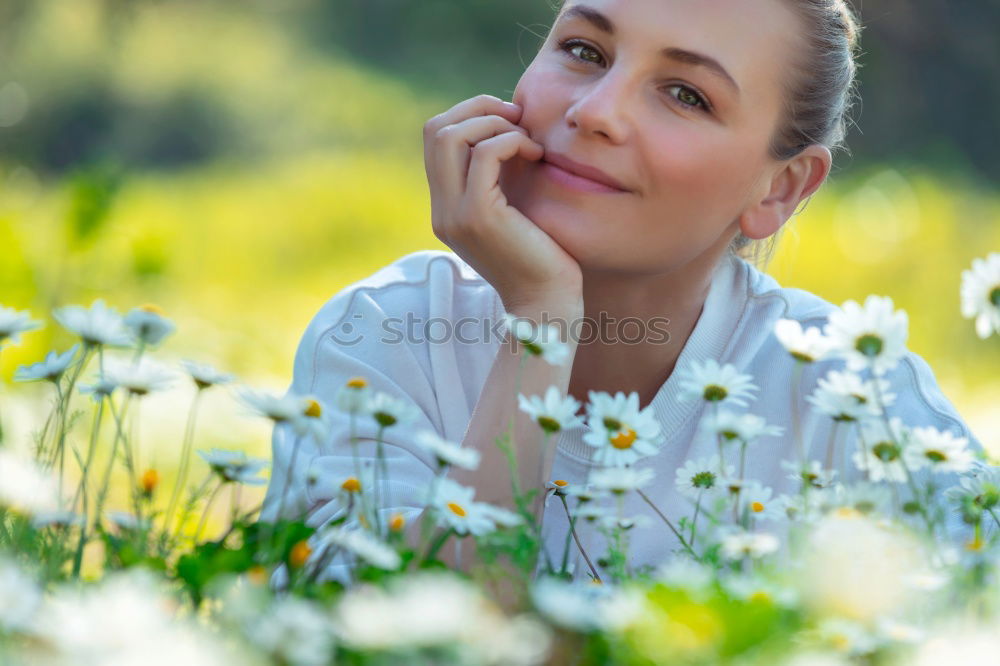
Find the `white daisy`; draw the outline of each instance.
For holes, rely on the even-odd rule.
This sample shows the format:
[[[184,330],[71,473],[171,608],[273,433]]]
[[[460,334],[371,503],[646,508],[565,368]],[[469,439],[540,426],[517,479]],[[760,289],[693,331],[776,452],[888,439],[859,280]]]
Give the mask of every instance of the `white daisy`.
[[[584,442],[595,449],[594,462],[606,466],[623,466],[631,464],[643,457],[655,454],[663,440],[660,427],[650,405],[640,411],[638,407],[639,397],[635,391],[626,396],[623,392],[617,392],[613,398],[608,393],[590,391],[587,407],[587,431],[582,438]]]
[[[830,349],[830,342],[822,333],[821,328],[813,327],[803,330],[801,322],[791,319],[779,319],[774,325],[774,332],[779,341],[792,357],[798,361],[810,363],[820,360],[826,356]]]
[[[488,518],[498,526],[505,527],[516,527],[524,522],[523,518],[518,514],[512,511],[487,503],[477,503],[478,508]]]
[[[107,307],[101,299],[96,299],[89,308],[75,305],[61,307],[53,312],[53,316],[64,328],[80,337],[86,346],[94,346],[101,345],[115,347],[127,347],[134,344],[121,316],[116,309]]]
[[[32,518],[32,525],[35,529],[39,529],[50,526],[61,527],[82,526],[86,524],[86,516],[69,510],[53,510],[36,513]]]
[[[29,381],[46,380],[55,383],[59,381],[74,358],[79,345],[75,344],[61,355],[54,351],[49,351],[44,360],[27,366],[23,365],[18,368],[14,376],[14,381]]]
[[[367,380],[362,377],[353,377],[346,382],[339,390],[336,396],[335,401],[338,409],[350,414],[354,414],[363,413],[370,403],[372,391],[368,384]]]
[[[721,365],[714,359],[709,358],[702,363],[695,361],[681,371],[678,396],[678,400],[702,400],[718,404],[729,402],[736,405],[747,406],[747,400],[754,400],[753,392],[759,390],[752,382],[752,376],[740,373],[732,364]]]
[[[219,371],[210,365],[189,360],[182,360],[181,364],[185,371],[190,375],[196,386],[200,389],[204,389],[216,385],[228,384],[236,378],[233,375]]]
[[[262,485],[266,483],[266,479],[256,476],[270,464],[266,459],[248,457],[244,451],[226,450],[214,448],[209,451],[199,450],[198,454],[204,459],[215,473],[219,475],[223,482],[234,482],[249,485]]]
[[[137,362],[115,357],[109,357],[105,359],[104,374],[107,379],[135,395],[145,395],[152,392],[169,388],[176,377],[175,373],[155,360],[144,356]]]
[[[565,496],[569,494],[570,489],[570,485],[568,481],[562,479],[559,479],[546,483],[546,488],[553,491],[553,494],[557,496]]]
[[[600,522],[603,528],[608,530],[619,529],[623,531],[628,531],[638,527],[644,528],[652,525],[652,519],[648,516],[640,514],[632,517],[622,517],[610,515],[604,516]]]
[[[313,551],[308,562],[315,566],[322,560],[332,547],[342,548],[371,564],[379,568],[392,571],[399,568],[402,563],[400,555],[392,548],[383,542],[370,535],[367,531],[342,528],[338,526],[329,526],[318,532]]]
[[[610,516],[610,511],[607,507],[603,507],[592,503],[586,503],[577,507],[573,513],[574,517],[578,520],[582,520],[588,523],[597,523],[603,521]]]
[[[237,391],[238,398],[256,413],[278,423],[295,421],[302,416],[306,408],[305,397],[288,391],[284,396],[248,389],[241,389]]]
[[[166,337],[175,331],[176,327],[171,320],[165,317],[163,312],[158,306],[147,304],[133,309],[124,317],[124,322],[135,338],[149,346],[159,345]]]
[[[43,592],[39,585],[16,564],[5,556],[0,561],[0,629],[10,632],[30,630],[30,626],[38,609],[43,601]]]
[[[892,298],[868,295],[863,306],[852,300],[845,302],[841,307],[830,314],[824,332],[831,342],[832,353],[845,359],[849,370],[859,371],[870,367],[877,376],[893,369],[905,354],[908,334],[908,316],[904,310],[895,310]]]
[[[448,478],[442,478],[438,480],[436,493],[433,499],[438,524],[444,527],[452,528],[460,535],[472,534],[478,536],[494,531],[495,524],[488,514],[488,510],[484,511],[481,504],[473,501],[475,489],[464,486]]]
[[[117,382],[112,378],[104,376],[99,376],[94,378],[91,384],[80,384],[78,388],[80,392],[85,394],[89,393],[95,402],[99,402],[106,397],[110,397],[119,386]]]
[[[394,425],[407,423],[416,419],[420,412],[412,403],[397,398],[387,393],[379,391],[374,394],[367,405],[365,411],[373,417],[380,426],[386,428]]]
[[[961,310],[964,318],[975,318],[976,333],[980,338],[985,339],[995,332],[1000,333],[1000,253],[992,253],[984,259],[977,258],[972,261],[972,270],[963,270],[961,288]]]
[[[907,465],[913,470],[927,465],[933,472],[951,472],[964,473],[970,469],[975,458],[973,452],[968,446],[968,439],[964,437],[956,437],[950,432],[943,432],[931,426],[926,427],[915,427],[910,430],[911,440],[904,452]]]
[[[799,461],[784,460],[779,464],[787,473],[786,478],[800,483],[805,482],[812,488],[823,488],[831,486],[837,474],[837,470],[825,469],[819,460],[807,460],[804,469]]]
[[[613,494],[620,495],[637,490],[648,484],[655,476],[654,470],[647,468],[638,469],[630,467],[610,467],[595,470],[591,475],[589,481],[596,489],[609,491]]]
[[[314,396],[302,396],[302,402],[303,406],[301,415],[290,422],[296,433],[303,436],[311,436],[319,443],[325,442],[329,436],[331,424],[319,400]]]
[[[42,322],[32,320],[28,311],[17,311],[11,307],[0,306],[0,345],[9,338],[12,344],[18,344],[20,340],[20,334],[26,332],[37,329],[42,327]]]
[[[569,346],[560,340],[560,331],[556,326],[549,324],[536,324],[533,320],[517,317],[505,312],[504,317],[505,329],[526,351],[535,356],[539,356],[551,365],[557,366],[562,365],[566,362],[570,352]]]
[[[777,551],[780,545],[779,540],[773,535],[765,533],[740,531],[731,533],[724,537],[721,543],[721,553],[726,559],[737,560],[747,557],[757,559]]]
[[[837,421],[852,422],[866,418],[879,416],[878,400],[875,391],[875,380],[863,381],[859,375],[853,372],[832,370],[818,380],[817,387],[811,395],[806,398],[817,410]],[[879,391],[883,405],[887,407],[895,401],[896,395],[890,391],[890,383],[885,379],[877,378]]]
[[[462,447],[462,446],[444,439],[435,432],[427,430],[422,430],[415,435],[415,442],[434,456],[441,468],[454,466],[469,470],[474,470],[478,468],[481,456],[480,452],[475,449]]]
[[[757,481],[752,480],[743,487],[740,493],[738,510],[741,516],[745,511],[749,516],[757,520],[776,520],[781,518],[780,503],[776,501],[773,490]]]
[[[588,503],[607,497],[608,495],[607,491],[595,488],[592,484],[568,484],[565,488],[564,492],[567,496],[576,498],[581,504]],[[558,484],[559,480],[552,483]]]
[[[749,444],[764,436],[781,436],[785,430],[780,426],[770,425],[761,417],[751,413],[737,413],[727,410],[719,410],[717,414],[709,414],[704,417],[702,423],[702,428],[714,437],[720,435],[727,441],[738,441]]]
[[[107,511],[105,514],[106,519],[117,527],[122,530],[133,530],[142,529],[149,526],[149,520],[146,518],[139,520],[134,514],[121,511]]]
[[[15,455],[5,448],[0,448],[0,505],[21,514],[32,515],[56,510],[58,502],[56,483],[52,476],[45,472],[32,461]]]
[[[518,394],[519,409],[528,414],[547,433],[553,433],[578,427],[584,425],[584,420],[576,414],[580,407],[580,402],[571,396],[562,396],[558,388],[552,384],[546,391],[544,398],[537,396],[526,397],[522,394]]]
[[[675,485],[680,493],[692,499],[697,499],[702,493],[715,492],[720,489],[719,463],[719,455],[714,455],[710,457],[694,460],[689,460],[675,472]],[[725,469],[727,478],[733,476],[735,472],[731,465],[727,465]]]
[[[867,470],[870,480],[876,482],[884,480],[899,483],[906,482],[907,478],[903,455],[910,439],[909,429],[904,426],[898,417],[893,417],[890,421],[891,432],[881,420],[866,421],[861,424],[862,431],[859,443],[863,450],[853,452],[852,459],[859,470]]]
[[[826,493],[823,498],[824,509],[829,510],[839,508],[847,508],[865,515],[888,515],[892,506],[892,495],[890,489],[883,484],[869,483],[861,481],[850,485],[837,485],[830,488],[830,492]]]

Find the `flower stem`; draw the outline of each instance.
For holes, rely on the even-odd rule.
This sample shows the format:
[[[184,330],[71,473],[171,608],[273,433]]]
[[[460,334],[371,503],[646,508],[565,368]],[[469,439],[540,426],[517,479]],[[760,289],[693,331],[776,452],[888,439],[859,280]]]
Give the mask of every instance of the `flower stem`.
[[[635,489],[639,495],[653,510],[676,536],[682,545],[688,552],[691,555],[697,559],[697,555],[682,535],[673,524],[658,508],[644,492],[640,489]]]
[[[222,488],[225,484],[220,481],[209,497],[198,524],[195,533],[195,542],[200,541],[202,532],[206,523],[212,504]]]
[[[169,533],[172,529],[173,516],[182,491],[185,485],[190,465],[190,460],[197,413],[202,393],[202,389],[198,387],[190,407],[182,446],[180,466],[164,517],[163,524],[163,530],[165,534]]]
[[[695,542],[696,529],[701,507],[701,502],[704,491],[703,489],[699,489],[697,497],[690,532],[689,541],[692,546]]]
[[[575,528],[575,520],[572,520],[570,526],[570,531],[578,549],[588,566],[594,579],[599,582],[601,582],[601,578],[588,555],[583,547]]]
[[[826,460],[825,465],[827,469],[832,470],[834,469],[835,450],[836,439],[841,421],[834,420],[830,433],[827,445]],[[843,474],[844,470],[840,472]]]
[[[451,535],[455,534],[454,527],[440,532],[436,539],[432,542],[423,559],[424,562],[432,561]]]
[[[108,462],[102,482],[98,492],[95,515],[95,525],[100,519],[106,497],[110,487],[110,479],[117,452],[119,440],[123,438],[122,427],[122,422],[126,414],[131,403],[131,393],[124,400],[120,414],[115,410],[114,403],[110,395],[107,397],[109,408],[116,424],[116,432],[113,439],[112,448]]]
[[[791,401],[790,407],[793,424],[793,435],[799,456],[800,468],[804,468],[806,463],[806,457],[805,444],[802,437],[800,418],[797,399],[801,388],[801,382],[804,365],[803,361],[796,359],[793,374]]]

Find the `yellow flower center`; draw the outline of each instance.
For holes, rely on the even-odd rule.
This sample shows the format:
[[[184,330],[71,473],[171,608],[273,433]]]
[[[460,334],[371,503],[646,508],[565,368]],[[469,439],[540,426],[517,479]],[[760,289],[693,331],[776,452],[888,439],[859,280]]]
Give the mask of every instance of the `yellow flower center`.
[[[971,541],[966,544],[966,549],[973,552],[977,552],[982,550],[985,543],[981,538],[982,537],[977,536]]]
[[[392,531],[397,532],[403,529],[405,525],[405,520],[401,513],[394,513],[390,520],[389,526]]]
[[[247,570],[247,576],[251,583],[258,586],[263,585],[267,582],[267,569],[261,565],[255,565]]]
[[[158,484],[160,479],[159,474],[155,469],[148,469],[143,475],[141,481],[141,486],[146,494],[150,494],[154,491]]]
[[[853,507],[840,507],[835,510],[834,514],[839,518],[846,519],[854,519],[860,517],[861,513]]]
[[[140,306],[139,309],[145,312],[156,314],[160,316],[166,316],[164,311],[160,306],[151,303],[147,303]]]
[[[363,377],[358,376],[352,378],[348,381],[346,385],[350,388],[356,389],[360,389],[365,388],[368,384],[367,380]]]
[[[628,449],[632,447],[637,437],[636,432],[629,428],[627,428],[623,431],[619,432],[610,438],[610,442],[613,447],[620,450]]]
[[[564,480],[557,480],[553,481],[553,484],[560,487],[564,487],[568,486],[568,482]]]
[[[304,411],[304,415],[314,418],[319,418],[322,413],[322,408],[319,402],[313,399],[309,399],[307,402],[307,405]]]
[[[758,513],[763,512],[765,508],[764,504],[758,501],[755,501],[750,504],[752,512]]]
[[[361,485],[358,479],[354,477],[350,477],[344,481],[341,486],[343,490],[348,491],[346,492],[356,493],[361,491]]]
[[[448,502],[447,506],[453,513],[461,517],[466,517],[466,512],[463,507],[453,502]]]
[[[927,450],[925,453],[926,457],[932,462],[935,463],[944,462],[948,460],[947,456],[944,452],[935,450]]]
[[[291,550],[289,557],[290,563],[293,568],[299,568],[305,564],[312,552],[312,550],[305,540],[303,540],[296,543]]]

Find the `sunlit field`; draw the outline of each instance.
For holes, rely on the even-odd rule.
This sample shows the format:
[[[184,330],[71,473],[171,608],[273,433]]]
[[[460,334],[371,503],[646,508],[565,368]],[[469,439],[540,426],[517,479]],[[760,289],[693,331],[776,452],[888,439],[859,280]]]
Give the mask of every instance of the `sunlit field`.
[[[805,524],[804,574],[794,581],[768,558],[778,546],[766,541],[738,543],[725,531],[679,539],[696,561],[659,571],[660,585],[630,596],[631,577],[622,517],[607,531],[626,545],[609,546],[608,594],[558,587],[574,576],[564,566],[529,593],[546,624],[503,620],[454,578],[421,583],[417,573],[443,569],[437,555],[449,538],[465,536],[462,523],[447,523],[430,487],[418,550],[405,547],[401,515],[380,525],[377,507],[368,511],[368,477],[336,480],[368,543],[354,551],[351,581],[372,583],[383,597],[353,597],[338,584],[317,581],[315,531],[289,516],[259,521],[275,423],[318,429],[331,404],[293,403],[302,414],[281,416],[290,403],[246,400],[246,387],[280,396],[289,388],[298,340],[321,305],[343,288],[417,249],[449,249],[432,234],[420,130],[427,119],[459,101],[358,63],[349,53],[321,55],[299,43],[277,18],[217,3],[140,3],[125,13],[109,12],[110,3],[41,2],[5,48],[13,83],[0,86],[0,130],[12,152],[24,143],[38,146],[38,164],[0,152],[0,306],[28,312],[42,326],[25,329],[16,345],[0,336],[0,545],[41,565],[41,587],[100,579],[117,569],[152,570],[175,586],[180,618],[216,621],[262,664],[323,664],[334,652],[350,664],[403,663],[385,635],[368,636],[348,619],[384,616],[393,600],[440,598],[477,611],[473,658],[446,663],[559,663],[584,644],[579,663],[777,663],[802,636],[843,659],[795,664],[904,664],[863,658],[866,643],[840,620],[870,629],[890,614],[909,611],[902,569],[921,577],[919,623],[957,614],[965,595],[980,592],[974,611],[995,619],[1000,596],[986,585],[1000,538],[1000,476],[977,479],[986,491],[956,500],[968,535],[924,561],[914,562],[945,531],[945,512],[934,513],[935,484],[896,479],[913,501],[894,494],[878,509],[911,532],[891,532],[846,504],[823,504],[821,526]],[[1000,336],[983,339],[961,312],[960,285],[973,260],[1000,251],[1000,190],[946,165],[889,162],[863,168],[841,168],[783,229],[767,271],[783,285],[808,290],[835,304],[886,295],[909,316],[908,347],[927,359],[940,385],[995,462],[1000,456]],[[22,381],[26,367],[87,340],[53,318],[66,305],[90,306],[98,299],[120,312],[160,313],[177,327],[162,344],[123,350],[86,345],[92,365],[72,380]],[[540,531],[514,490],[518,515],[493,514],[492,532],[465,540],[495,557],[473,576],[476,583],[513,572],[526,583],[538,558]],[[16,505],[9,456],[45,456],[71,494],[84,478],[82,524]],[[105,357],[121,360],[149,355],[177,372],[163,390],[133,391],[116,403],[82,395],[76,381],[92,390]],[[3,605],[22,588],[0,556],[0,653],[34,630],[16,623]],[[717,527],[743,506],[738,537],[752,536],[760,526],[737,492],[701,517]],[[61,104],[96,88],[115,100],[81,120],[61,119]],[[235,380],[201,388],[179,370],[184,360],[211,364]],[[802,468],[802,493],[782,499],[790,517],[811,492],[844,500],[832,481],[812,483]],[[904,656],[911,625],[879,626],[877,650]],[[106,533],[90,499],[107,468],[107,511],[120,512],[116,529]],[[75,155],[89,147],[72,132],[113,135],[121,154]],[[254,639],[257,613],[288,633],[266,650]],[[143,122],[179,128],[158,146],[143,144]],[[780,592],[819,579],[833,581],[789,602]],[[236,450],[251,457],[229,465],[195,451]],[[276,601],[263,592],[283,570],[289,596]],[[501,645],[537,645],[515,657],[482,656]],[[398,607],[384,626],[404,633],[410,622]],[[292,656],[296,635],[328,637]],[[597,619],[582,621],[567,610],[592,603]],[[325,604],[342,604],[335,624],[321,618]],[[344,396],[368,386],[361,380],[335,397],[341,411]],[[223,595],[215,574],[238,581]],[[635,621],[624,630],[611,616],[619,612]],[[115,411],[134,399],[128,421]],[[888,580],[870,596],[853,592]],[[342,520],[331,538],[347,539]],[[744,649],[763,661],[740,662]]]

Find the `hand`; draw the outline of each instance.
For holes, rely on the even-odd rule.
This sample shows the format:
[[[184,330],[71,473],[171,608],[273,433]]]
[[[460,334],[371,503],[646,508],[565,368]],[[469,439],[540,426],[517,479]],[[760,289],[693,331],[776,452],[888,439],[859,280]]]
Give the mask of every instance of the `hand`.
[[[450,247],[496,289],[508,311],[526,304],[574,302],[581,298],[582,278],[579,264],[547,234],[508,202],[498,183],[502,162],[517,156],[534,161],[543,158],[544,147],[531,139],[525,129],[516,124],[522,113],[522,107],[489,95],[481,95],[462,102],[427,121],[424,127],[424,154],[432,208],[432,224],[435,235]]]

